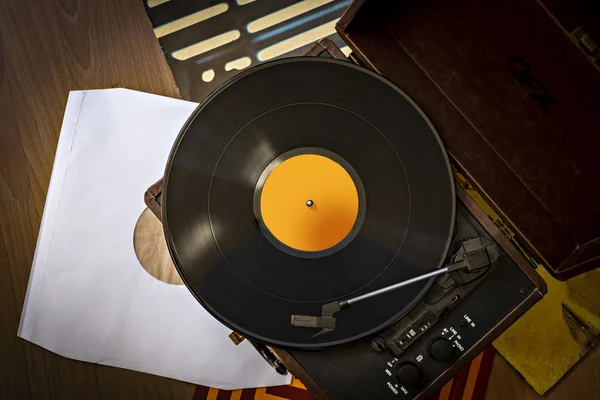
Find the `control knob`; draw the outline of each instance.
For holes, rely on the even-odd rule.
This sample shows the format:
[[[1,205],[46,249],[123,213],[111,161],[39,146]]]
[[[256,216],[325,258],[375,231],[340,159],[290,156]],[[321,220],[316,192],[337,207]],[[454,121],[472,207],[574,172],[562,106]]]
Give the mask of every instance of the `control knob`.
[[[429,345],[428,350],[429,354],[434,360],[442,362],[450,361],[454,356],[454,349],[451,344],[448,340],[444,338],[439,337],[432,340]]]
[[[421,378],[421,372],[418,366],[413,363],[409,362],[405,362],[400,364],[395,375],[400,383],[405,386],[412,386],[419,382]]]

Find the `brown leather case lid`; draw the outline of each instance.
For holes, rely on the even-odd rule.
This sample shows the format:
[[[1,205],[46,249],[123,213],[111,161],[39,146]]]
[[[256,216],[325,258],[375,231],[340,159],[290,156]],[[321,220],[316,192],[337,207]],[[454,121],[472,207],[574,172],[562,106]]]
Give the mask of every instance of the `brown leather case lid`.
[[[363,62],[395,83],[409,94],[431,119],[455,163],[467,176],[532,252],[558,278],[565,279],[600,266],[600,70],[569,35],[579,17],[594,31],[600,23],[591,24],[589,13],[599,6],[575,1],[561,25],[561,10],[556,1],[547,1],[548,8],[534,0],[509,0],[490,2],[474,0],[376,1],[353,2],[338,24],[338,32]]]

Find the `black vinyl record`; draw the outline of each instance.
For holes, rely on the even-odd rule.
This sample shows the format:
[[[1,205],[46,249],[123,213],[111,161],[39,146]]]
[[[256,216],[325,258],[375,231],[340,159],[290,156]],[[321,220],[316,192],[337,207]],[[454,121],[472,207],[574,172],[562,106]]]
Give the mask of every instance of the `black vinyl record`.
[[[357,304],[336,314],[337,328],[331,332],[314,337],[320,329],[291,326],[291,314],[320,316],[322,304],[356,296],[438,268],[444,262],[454,225],[455,199],[452,175],[447,156],[440,140],[429,121],[408,96],[381,76],[350,63],[326,58],[307,57],[278,60],[246,70],[224,84],[200,104],[184,126],[173,148],[166,167],[163,200],[163,222],[168,245],[182,279],[199,302],[218,319],[235,331],[273,345],[303,348],[325,347],[355,340],[385,328],[404,315],[425,293],[432,281],[421,282]],[[337,155],[350,165],[360,178],[366,199],[364,218],[357,234],[337,252],[321,257],[297,257],[274,246],[263,234],[253,211],[253,197],[261,174],[272,161],[284,153],[303,148],[318,148]]]

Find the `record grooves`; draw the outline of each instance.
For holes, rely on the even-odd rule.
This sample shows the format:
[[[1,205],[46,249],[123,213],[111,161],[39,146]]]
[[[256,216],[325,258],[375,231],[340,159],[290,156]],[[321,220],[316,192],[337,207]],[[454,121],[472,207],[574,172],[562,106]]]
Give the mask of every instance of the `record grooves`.
[[[431,285],[430,280],[378,298],[368,305],[359,304],[340,315],[337,329],[325,335],[313,337],[313,330],[290,325],[291,314],[317,315],[322,305],[330,301],[364,293],[437,268],[444,262],[453,230],[455,209],[454,187],[447,156],[435,131],[425,116],[405,94],[385,79],[363,68],[341,61],[318,58],[298,58],[273,61],[242,72],[215,91],[197,108],[180,133],[166,166],[162,208],[165,236],[177,269],[191,292],[215,317],[236,331],[270,344],[302,348],[325,347],[352,341],[389,326],[409,311]],[[348,235],[316,257],[302,257],[273,244],[256,214],[257,186],[267,167],[284,154],[308,148],[322,149],[353,175],[358,200],[356,222]]]

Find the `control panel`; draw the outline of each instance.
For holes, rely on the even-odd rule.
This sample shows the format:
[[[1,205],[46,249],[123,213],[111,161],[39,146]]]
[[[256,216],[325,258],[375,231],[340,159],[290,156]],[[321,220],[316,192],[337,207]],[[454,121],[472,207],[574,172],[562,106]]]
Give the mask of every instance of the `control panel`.
[[[390,378],[385,383],[392,395],[403,395],[411,399],[417,394],[434,378],[459,359],[466,349],[473,345],[478,336],[472,330],[477,327],[476,323],[468,314],[464,314],[461,319],[450,322],[444,325],[440,324],[432,328],[428,334],[416,343],[400,358],[392,357],[386,364],[384,369],[385,375]]]

